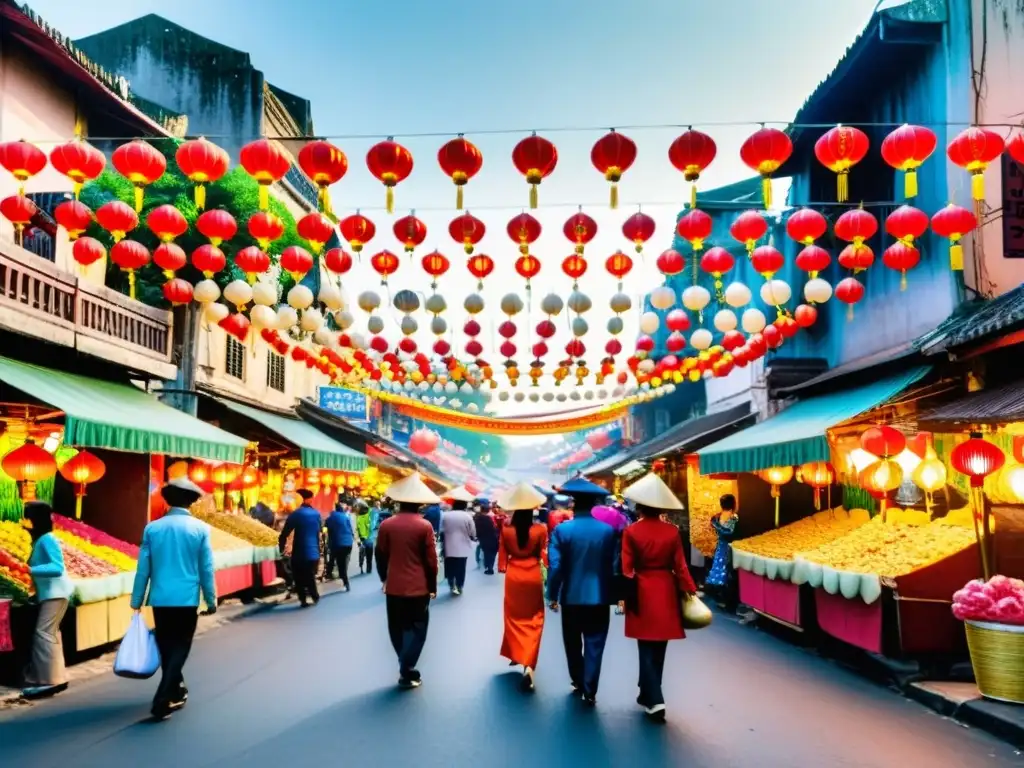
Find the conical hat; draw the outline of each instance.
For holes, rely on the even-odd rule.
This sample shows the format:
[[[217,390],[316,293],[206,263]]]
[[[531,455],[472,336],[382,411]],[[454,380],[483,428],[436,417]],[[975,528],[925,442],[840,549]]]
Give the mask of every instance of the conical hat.
[[[645,506],[659,509],[672,510],[680,510],[684,509],[683,505],[656,473],[650,473],[645,476],[625,489],[622,494],[624,498]]]
[[[413,473],[391,484],[385,492],[385,496],[400,503],[419,504],[425,504],[440,503],[440,498],[431,491],[422,480],[418,471]]]
[[[476,496],[466,489],[464,485],[450,489],[442,494],[443,499],[470,503],[476,500]]]
[[[498,505],[506,511],[529,510],[535,509],[546,503],[546,497],[528,483],[522,482],[511,488],[497,500]]]

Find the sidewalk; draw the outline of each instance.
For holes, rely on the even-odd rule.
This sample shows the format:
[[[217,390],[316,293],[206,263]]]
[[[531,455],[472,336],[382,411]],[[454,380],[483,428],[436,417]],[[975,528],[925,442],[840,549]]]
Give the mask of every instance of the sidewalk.
[[[924,681],[910,684],[903,689],[907,696],[927,706],[942,715],[983,730],[1010,743],[1018,749],[1024,750],[1024,706],[984,699],[974,683],[958,682]]]
[[[284,602],[285,592],[257,599],[249,604],[244,604],[237,600],[228,599],[218,607],[217,613],[212,616],[200,616],[197,625],[196,637],[238,620],[270,609]],[[70,685],[111,672],[117,648],[99,657],[67,667]],[[20,689],[0,686],[0,710],[16,706],[32,706],[33,702],[22,700]],[[343,591],[343,583],[339,580],[318,583],[321,596],[326,597]]]

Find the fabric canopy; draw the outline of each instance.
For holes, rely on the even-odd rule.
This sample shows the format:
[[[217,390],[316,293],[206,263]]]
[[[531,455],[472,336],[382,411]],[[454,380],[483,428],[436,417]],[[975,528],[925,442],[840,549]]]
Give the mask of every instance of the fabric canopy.
[[[243,463],[248,441],[163,404],[155,397],[134,386],[89,378],[0,357],[0,381],[65,413],[65,443],[84,448],[101,448],[139,453],[153,453]]]
[[[882,404],[930,372],[930,367],[919,367],[865,386],[811,398],[796,403],[775,416],[730,436],[698,451],[700,472],[704,474],[750,472],[775,466],[793,466],[815,461],[829,461],[832,455],[825,431]]]
[[[297,418],[292,418],[276,414],[228,400],[218,399],[218,401],[231,410],[260,424],[300,449],[300,460],[303,468],[353,472],[362,472],[368,465],[366,456],[332,439],[310,424]]]

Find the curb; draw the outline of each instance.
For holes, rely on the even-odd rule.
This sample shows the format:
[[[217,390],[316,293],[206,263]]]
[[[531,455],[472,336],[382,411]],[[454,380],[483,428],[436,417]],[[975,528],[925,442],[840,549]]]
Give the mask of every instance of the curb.
[[[1024,706],[990,701],[981,697],[959,700],[945,696],[941,693],[928,688],[923,684],[915,683],[903,687],[902,691],[909,698],[931,709],[941,715],[986,732],[1005,741],[1020,750],[1024,750]]]

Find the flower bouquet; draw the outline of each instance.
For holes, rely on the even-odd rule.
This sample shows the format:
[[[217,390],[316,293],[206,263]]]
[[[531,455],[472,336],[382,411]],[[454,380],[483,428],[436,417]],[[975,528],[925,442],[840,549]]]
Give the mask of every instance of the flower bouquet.
[[[1024,581],[997,575],[986,581],[974,579],[954,594],[952,610],[956,617],[965,622],[967,640],[978,688],[983,696],[996,700],[1024,704]]]

